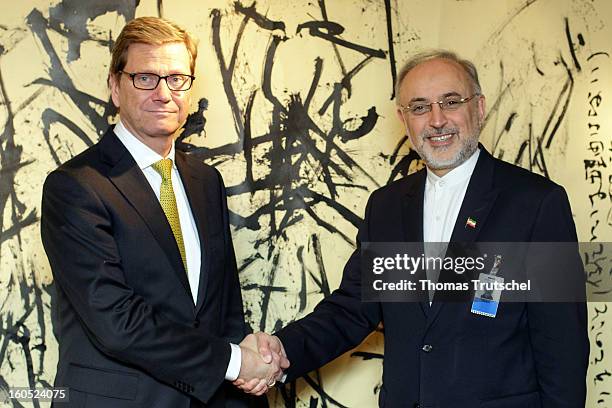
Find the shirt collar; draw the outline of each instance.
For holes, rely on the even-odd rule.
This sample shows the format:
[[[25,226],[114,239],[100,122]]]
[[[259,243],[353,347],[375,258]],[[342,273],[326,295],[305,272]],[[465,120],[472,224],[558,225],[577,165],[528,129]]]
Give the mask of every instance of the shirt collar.
[[[143,170],[151,166],[151,165],[164,158],[137,138],[125,127],[120,120],[114,127],[114,132],[132,156],[141,170]],[[175,155],[175,147],[173,143],[170,151],[166,157],[172,160],[173,166],[176,170]]]
[[[430,184],[434,184],[444,179],[445,184],[454,185],[464,182],[470,178],[474,170],[477,163],[480,152],[478,147],[475,152],[464,162],[441,177],[436,175],[427,167],[427,180]]]

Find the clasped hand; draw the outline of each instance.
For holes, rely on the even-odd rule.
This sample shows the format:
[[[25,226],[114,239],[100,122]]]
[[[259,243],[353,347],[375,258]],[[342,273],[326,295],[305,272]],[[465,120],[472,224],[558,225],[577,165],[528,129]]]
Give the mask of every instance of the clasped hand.
[[[243,391],[247,393],[259,396],[263,394],[278,381],[283,377],[283,370],[289,367],[289,361],[279,338],[259,331],[260,333],[250,334],[244,338],[240,345],[242,356],[240,373],[238,379],[232,383]]]

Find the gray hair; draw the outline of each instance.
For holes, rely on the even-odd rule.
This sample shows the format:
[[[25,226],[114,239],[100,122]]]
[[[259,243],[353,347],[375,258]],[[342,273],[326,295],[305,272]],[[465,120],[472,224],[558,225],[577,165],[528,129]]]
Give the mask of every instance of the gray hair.
[[[399,93],[401,84],[406,75],[414,68],[422,63],[438,58],[450,60],[456,62],[464,69],[472,83],[473,92],[480,94],[481,92],[481,87],[479,82],[477,70],[475,66],[471,61],[461,58],[454,52],[447,50],[440,49],[422,52],[414,56],[404,63],[399,72],[395,85],[396,104],[399,104]]]

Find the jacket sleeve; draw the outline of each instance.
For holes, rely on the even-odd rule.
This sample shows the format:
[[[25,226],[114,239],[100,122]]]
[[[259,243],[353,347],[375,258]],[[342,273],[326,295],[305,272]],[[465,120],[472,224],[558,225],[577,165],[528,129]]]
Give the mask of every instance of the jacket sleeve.
[[[368,216],[371,205],[372,196],[366,208],[366,217],[357,235],[357,247],[350,257],[345,266],[340,286],[329,296],[321,301],[310,314],[290,324],[276,333],[282,342],[291,364],[287,372],[287,377],[286,381],[290,381],[320,367],[359,344],[369,333],[373,331],[381,320],[380,304],[373,302],[361,302],[361,242],[367,242],[369,238],[368,227]]]
[[[43,188],[41,230],[43,244],[49,259],[56,285],[65,295],[92,343],[103,353],[122,362],[139,368],[161,381],[177,388],[204,402],[212,396],[223,382],[230,356],[230,346],[226,340],[204,334],[170,319],[160,311],[156,310],[134,291],[126,280],[119,251],[113,236],[113,219],[99,196],[88,183],[84,182],[68,171],[58,170],[48,175]]]
[[[244,319],[244,312],[238,272],[230,228],[229,214],[227,206],[227,196],[221,174],[215,168],[214,171],[218,178],[220,189],[220,196],[223,218],[223,226],[225,257],[226,262],[223,278],[229,281],[223,285],[224,290],[223,299],[221,307],[221,318],[225,323],[222,329],[222,337],[232,343],[239,344],[246,335],[251,332]],[[223,384],[225,397],[225,406],[229,408],[254,407],[268,407],[266,395],[259,397],[251,396],[239,390],[228,382]]]
[[[586,399],[586,375],[588,366],[589,344],[587,329],[587,313],[585,301],[573,302],[532,302],[527,305],[529,332],[534,354],[537,376],[541,392],[542,408],[583,407]],[[558,186],[543,198],[532,233],[531,242],[576,242],[577,237],[568,199],[564,189]],[[584,273],[577,249],[576,252],[560,254],[569,266],[562,268],[563,276],[559,276],[558,279],[577,283],[584,282]]]
[[[218,171],[214,169],[219,181],[220,191],[220,204],[222,208],[223,220],[222,219],[223,228],[225,255],[225,265],[224,278],[229,282],[223,286],[225,291],[222,306],[222,313],[223,319],[226,323],[222,329],[223,337],[233,343],[238,344],[250,331],[244,320],[244,311],[235,254],[231,234],[226,192],[222,177]]]

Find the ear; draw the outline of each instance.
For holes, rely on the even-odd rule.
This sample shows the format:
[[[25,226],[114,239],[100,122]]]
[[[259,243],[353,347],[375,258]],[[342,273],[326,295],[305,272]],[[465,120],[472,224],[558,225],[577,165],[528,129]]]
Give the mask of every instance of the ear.
[[[120,102],[119,93],[121,74],[110,74],[108,79],[109,85],[111,92],[111,96],[113,103],[115,107],[120,108]]]
[[[486,109],[486,99],[484,95],[480,95],[478,98],[478,115],[479,123],[482,125],[484,122],[485,115]]]
[[[399,120],[403,123],[405,122],[402,110],[398,105],[396,108],[396,114]]]
[[[404,115],[405,115],[400,107],[398,106],[396,110],[396,115],[402,124],[404,128],[406,136],[410,136],[409,135],[408,125]]]

